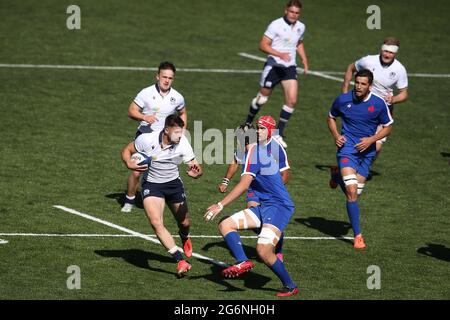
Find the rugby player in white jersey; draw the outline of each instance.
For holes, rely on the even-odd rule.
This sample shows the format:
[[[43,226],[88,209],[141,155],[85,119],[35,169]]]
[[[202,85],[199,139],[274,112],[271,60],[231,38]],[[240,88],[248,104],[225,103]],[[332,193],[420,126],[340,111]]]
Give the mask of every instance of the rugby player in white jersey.
[[[141,134],[163,129],[166,117],[171,114],[178,113],[184,122],[186,129],[187,119],[187,115],[184,97],[172,87],[176,70],[175,66],[171,62],[165,61],[160,63],[156,77],[156,84],[142,89],[131,103],[128,110],[128,117],[141,122],[136,133],[136,138]],[[136,192],[139,184],[140,172],[134,171],[128,177],[126,194],[124,198],[124,204],[121,211],[126,213],[131,211],[134,205]]]
[[[297,0],[290,0],[285,6],[284,16],[271,22],[264,34],[259,45],[259,49],[269,55],[264,66],[260,81],[260,89],[255,98],[252,100],[246,122],[251,124],[262,105],[266,103],[274,88],[280,82],[284,93],[284,104],[280,113],[278,124],[278,134],[273,136],[285,149],[287,145],[283,138],[285,128],[295,108],[297,101],[298,89],[296,65],[296,54],[300,55],[305,73],[308,71],[308,61],[304,46],[303,39],[305,30],[305,26],[302,22],[298,21],[302,6],[301,2]]]
[[[396,59],[400,44],[399,40],[393,37],[387,37],[383,42],[379,54],[366,56],[349,65],[346,71],[342,88],[343,93],[349,92],[349,85],[354,73],[364,69],[370,70],[373,74],[374,78],[373,83],[371,88],[371,92],[377,95],[385,100],[389,108],[392,116],[393,112],[394,104],[398,104],[407,100],[408,96],[408,80],[406,68]],[[338,171],[336,166],[332,166],[330,171],[331,177],[329,184],[331,188],[336,188],[338,185],[336,178]],[[384,138],[376,142],[376,159],[380,153],[384,142],[388,139]],[[394,96],[394,88],[397,91]],[[380,126],[377,131],[381,130]]]
[[[407,100],[408,96],[408,79],[405,67],[396,59],[400,44],[399,40],[393,37],[387,37],[384,41],[379,54],[366,56],[349,65],[345,74],[342,88],[342,92],[345,93],[349,91],[349,83],[353,76],[354,72],[364,69],[370,70],[374,74],[374,79],[371,91],[385,100],[389,107],[391,114],[393,114],[393,110],[394,104],[398,104]],[[381,150],[382,143],[386,141],[385,139],[382,141],[377,141],[377,156]],[[398,90],[394,96],[394,89]]]
[[[177,275],[181,276],[192,267],[184,258],[171,234],[164,225],[163,218],[164,209],[166,203],[177,222],[185,256],[189,258],[192,254],[192,246],[189,236],[190,225],[187,201],[178,167],[183,162],[188,164],[187,175],[193,178],[199,178],[202,174],[202,168],[195,158],[195,155],[189,142],[183,134],[184,121],[177,115],[170,115],[166,118],[164,128],[150,133],[144,133],[128,144],[122,151],[122,159],[128,168],[141,173],[145,172],[141,187],[144,209],[151,225],[161,243],[177,263]],[[131,154],[138,152],[148,157],[148,164],[140,165],[131,159]]]

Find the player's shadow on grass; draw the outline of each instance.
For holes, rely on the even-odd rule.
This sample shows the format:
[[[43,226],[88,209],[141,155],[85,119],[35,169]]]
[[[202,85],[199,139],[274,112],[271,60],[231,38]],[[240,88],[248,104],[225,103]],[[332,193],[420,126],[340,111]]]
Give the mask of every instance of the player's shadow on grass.
[[[328,236],[340,238],[340,239],[339,240],[353,244],[352,240],[341,238],[340,237],[346,236],[351,228],[351,224],[347,222],[334,220],[328,220],[322,217],[309,217],[305,219],[303,218],[299,218],[295,219],[295,221],[304,225],[309,228],[315,229]]]
[[[418,253],[448,262],[450,262],[450,248],[448,248],[444,245],[440,244],[427,243],[426,245],[428,245],[426,247],[422,247],[417,250]]]
[[[315,165],[316,168],[322,171],[330,172],[330,168],[336,165],[323,165],[317,164],[319,165]],[[371,170],[370,169],[369,174],[366,180],[366,181],[370,181],[374,176],[378,176],[381,175],[381,174],[375,171]]]
[[[116,201],[120,206],[121,208],[124,204],[124,201],[125,193],[111,193],[113,194],[108,194],[104,196],[111,199],[115,199]],[[135,202],[135,206],[141,209],[143,209],[143,204],[142,197],[140,192],[137,192],[136,195]]]
[[[446,152],[441,152],[441,155],[444,157],[450,157],[450,153]],[[448,163],[449,163],[450,166],[450,159]]]
[[[176,276],[175,267],[173,268],[174,272],[171,272],[163,269],[152,267],[150,266],[149,261],[154,260],[164,263],[169,263],[175,266],[174,261],[172,258],[155,253],[138,249],[127,249],[125,250],[95,250],[94,252],[99,255],[103,257],[114,258],[120,258],[133,265],[137,267],[163,273],[174,274],[172,275]]]

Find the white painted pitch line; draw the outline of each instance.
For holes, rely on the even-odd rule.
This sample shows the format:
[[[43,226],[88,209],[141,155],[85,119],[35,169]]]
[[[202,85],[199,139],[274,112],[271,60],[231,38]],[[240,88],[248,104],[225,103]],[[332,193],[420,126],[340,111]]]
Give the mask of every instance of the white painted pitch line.
[[[136,235],[130,234],[59,234],[37,233],[0,233],[0,236],[12,236],[35,237],[127,237],[125,238],[141,237]],[[285,236],[284,239],[295,240],[340,240],[344,239],[353,240],[353,237],[347,237],[343,236],[339,237],[305,237],[289,236]],[[190,235],[191,238],[222,238],[222,236],[218,235]],[[258,237],[256,236],[239,236],[242,238],[255,239]],[[155,238],[157,235],[149,235],[147,236]],[[171,235],[175,237],[179,235],[177,235]]]
[[[157,71],[157,68],[151,67],[142,67],[120,66],[100,66],[78,65],[60,65],[38,64],[0,64],[0,68],[21,68],[44,69],[68,69],[91,70],[132,71]],[[261,70],[244,69],[228,69],[206,68],[178,68],[177,71],[184,72],[211,73],[222,73],[245,74],[257,74],[261,73]],[[419,73],[409,73],[408,76],[411,77],[438,78],[450,78],[450,74],[441,74]],[[308,71],[312,74],[324,77],[330,75],[343,75],[345,72],[333,71]],[[260,57],[244,53],[239,53],[241,56],[261,61],[265,61],[265,58]],[[303,72],[303,68],[298,68],[299,72]],[[334,76],[332,80],[339,80]]]
[[[8,241],[1,239],[0,240],[0,244],[4,244],[8,243]]]
[[[160,244],[159,240],[153,238],[149,236],[143,234],[124,227],[118,225],[95,217],[60,205],[54,205],[53,207],[82,217],[102,224],[119,230],[137,237],[150,241],[154,243]],[[196,253],[192,253],[192,256],[202,260],[206,260],[219,266],[227,268],[228,264]]]

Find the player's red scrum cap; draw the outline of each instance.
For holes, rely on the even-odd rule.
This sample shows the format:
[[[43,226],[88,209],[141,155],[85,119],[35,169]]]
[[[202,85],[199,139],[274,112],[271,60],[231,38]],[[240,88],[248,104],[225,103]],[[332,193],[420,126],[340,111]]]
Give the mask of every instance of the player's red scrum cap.
[[[268,135],[267,139],[270,139],[272,132],[276,127],[276,122],[274,118],[270,116],[262,116],[258,119],[257,124],[262,126],[266,128],[268,131]]]

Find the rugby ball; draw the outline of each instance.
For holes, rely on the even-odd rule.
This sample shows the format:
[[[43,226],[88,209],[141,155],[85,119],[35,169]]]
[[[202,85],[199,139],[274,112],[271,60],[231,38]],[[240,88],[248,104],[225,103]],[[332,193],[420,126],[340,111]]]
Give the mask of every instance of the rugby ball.
[[[143,165],[147,164],[148,166],[148,157],[147,157],[141,153],[137,152],[131,155],[131,160],[135,162],[139,165]]]

